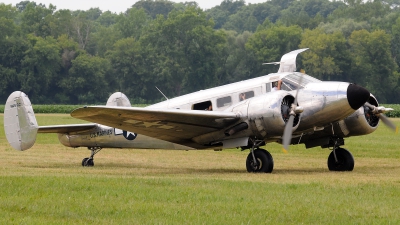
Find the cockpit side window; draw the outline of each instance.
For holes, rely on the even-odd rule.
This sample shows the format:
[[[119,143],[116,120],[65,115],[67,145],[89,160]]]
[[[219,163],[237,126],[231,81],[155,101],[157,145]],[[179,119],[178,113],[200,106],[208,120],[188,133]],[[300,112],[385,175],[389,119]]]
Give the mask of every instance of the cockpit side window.
[[[283,78],[282,77],[282,82],[281,89],[284,90],[288,91],[295,90],[299,88],[302,88],[309,83],[322,82],[319,80],[314,78],[309,76],[309,75],[297,73],[293,73],[288,75]]]
[[[296,90],[298,87],[298,86],[289,81],[285,79],[282,79],[281,90],[292,91],[292,90]],[[301,86],[300,88],[302,88]]]

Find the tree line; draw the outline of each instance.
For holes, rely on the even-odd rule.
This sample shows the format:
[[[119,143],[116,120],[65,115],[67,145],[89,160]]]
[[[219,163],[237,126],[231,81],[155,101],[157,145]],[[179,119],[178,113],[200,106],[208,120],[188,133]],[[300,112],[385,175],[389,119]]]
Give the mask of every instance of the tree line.
[[[86,11],[58,9],[53,5],[48,6],[29,1],[22,1],[14,6],[0,3],[0,95],[4,103],[11,91],[20,90],[29,95],[34,104],[103,104],[112,92],[121,91],[127,95],[133,103],[153,103],[164,99],[156,87],[169,97],[174,97],[195,91],[276,72],[278,67],[261,63],[278,61],[284,53],[300,48],[311,48],[298,57],[298,67],[303,69],[310,75],[322,80],[354,82],[365,87],[373,93],[381,103],[400,103],[400,0],[375,0],[371,1],[353,0],[338,1],[320,0],[272,0],[257,4],[246,4],[244,0],[224,0],[217,6],[207,10],[201,10],[196,2],[173,3],[167,0],[141,0],[123,13],[118,14],[93,8]]]

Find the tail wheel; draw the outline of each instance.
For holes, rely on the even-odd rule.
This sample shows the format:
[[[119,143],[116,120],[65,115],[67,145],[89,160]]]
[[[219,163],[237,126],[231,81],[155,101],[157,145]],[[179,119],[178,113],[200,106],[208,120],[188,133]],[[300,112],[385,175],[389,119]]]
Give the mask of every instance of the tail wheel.
[[[94,160],[91,158],[84,158],[82,161],[82,166],[87,167],[93,167],[94,165]]]

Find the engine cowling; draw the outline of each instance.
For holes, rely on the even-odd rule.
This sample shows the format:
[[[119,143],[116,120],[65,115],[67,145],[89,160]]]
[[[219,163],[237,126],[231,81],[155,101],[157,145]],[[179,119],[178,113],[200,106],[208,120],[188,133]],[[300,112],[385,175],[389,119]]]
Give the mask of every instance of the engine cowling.
[[[285,125],[289,118],[290,108],[294,101],[294,97],[287,92],[283,91],[276,91],[278,92],[273,92],[267,95],[263,95],[258,97],[252,98],[248,100],[247,115],[250,130],[252,131],[253,135],[261,139],[265,139],[266,137],[277,136],[282,136],[285,126]],[[298,127],[300,120],[300,116],[296,115],[293,125],[293,131]],[[237,109],[233,107],[232,111],[236,111]],[[240,109],[241,113],[244,114],[243,109]]]
[[[379,122],[379,117],[373,113],[368,107],[362,106],[356,111],[348,117],[344,119],[342,123],[339,123],[340,129],[345,137],[350,136],[356,136],[369,134],[373,132],[377,129]],[[377,106],[379,105],[375,97],[372,94],[368,100],[371,105]]]

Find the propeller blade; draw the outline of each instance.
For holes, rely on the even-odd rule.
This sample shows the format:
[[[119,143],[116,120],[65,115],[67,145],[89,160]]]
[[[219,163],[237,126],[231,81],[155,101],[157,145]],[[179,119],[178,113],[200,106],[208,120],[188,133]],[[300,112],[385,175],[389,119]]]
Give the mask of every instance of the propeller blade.
[[[289,119],[286,124],[285,127],[283,137],[283,152],[286,153],[289,148],[289,146],[292,136],[292,132],[294,120],[295,116],[291,115],[290,115]]]
[[[383,114],[379,114],[379,117],[384,124],[391,129],[396,133],[398,133],[398,127],[392,122],[384,115]]]
[[[303,77],[301,74],[298,85],[299,84],[297,88],[296,93],[293,104],[291,106],[291,114],[285,126],[282,143],[283,141],[283,151],[284,153],[288,153],[289,145],[291,141],[292,137],[292,134],[294,119],[296,115],[294,112],[296,107],[297,107],[297,101],[299,90],[301,89],[301,85]]]

